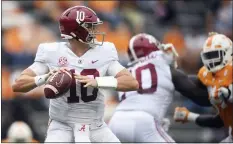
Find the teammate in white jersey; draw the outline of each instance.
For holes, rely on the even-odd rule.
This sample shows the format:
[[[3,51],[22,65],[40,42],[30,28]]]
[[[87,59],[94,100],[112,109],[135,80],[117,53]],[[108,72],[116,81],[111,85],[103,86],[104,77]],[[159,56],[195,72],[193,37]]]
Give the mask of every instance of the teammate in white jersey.
[[[192,81],[182,72],[174,68],[176,52],[172,44],[162,44],[152,36],[147,34],[138,34],[130,39],[128,52],[131,62],[134,65],[128,68],[131,73],[139,81],[139,87],[138,91],[119,93],[121,101],[109,124],[111,129],[122,142],[174,142],[174,140],[167,134],[162,126],[162,122],[169,106],[172,101],[175,89],[179,91],[187,97],[199,104],[209,106],[208,98],[203,100],[201,96],[208,94],[206,92],[196,88]]]
[[[15,92],[27,92],[46,83],[47,78],[56,71],[70,70],[73,75],[73,82],[69,91],[59,98],[50,100],[50,107],[49,112],[50,120],[48,128],[47,135],[45,142],[119,142],[118,138],[113,134],[103,121],[104,109],[104,98],[103,89],[108,88],[120,91],[130,91],[138,89],[138,82],[118,61],[117,51],[113,43],[107,42],[97,42],[96,37],[97,34],[104,36],[104,34],[95,30],[97,24],[102,24],[94,11],[87,7],[83,6],[74,6],[63,12],[59,20],[61,35],[63,39],[68,39],[69,42],[64,42],[46,43],[40,44],[36,55],[35,62],[25,70],[22,73],[16,80],[12,87]]]

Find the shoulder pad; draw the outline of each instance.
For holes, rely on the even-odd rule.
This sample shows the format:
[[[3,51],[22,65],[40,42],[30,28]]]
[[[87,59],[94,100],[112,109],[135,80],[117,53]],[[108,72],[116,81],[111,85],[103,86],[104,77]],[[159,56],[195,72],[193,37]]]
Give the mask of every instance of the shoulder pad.
[[[41,62],[47,62],[47,58],[49,57],[51,52],[53,52],[57,51],[58,47],[59,48],[62,43],[56,42],[52,43],[41,43],[38,47],[35,59],[34,61]]]
[[[105,52],[104,53],[112,60],[120,60],[118,58],[118,54],[116,48],[114,44],[110,42],[104,42],[102,46],[101,45],[101,50],[102,48]]]

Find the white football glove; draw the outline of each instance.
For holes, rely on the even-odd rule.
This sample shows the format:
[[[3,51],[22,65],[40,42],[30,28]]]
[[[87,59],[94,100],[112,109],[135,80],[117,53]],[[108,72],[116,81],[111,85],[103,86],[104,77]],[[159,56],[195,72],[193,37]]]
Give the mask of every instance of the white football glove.
[[[172,52],[173,53],[175,57],[179,57],[179,56],[174,46],[172,45],[174,44],[169,43],[167,44],[161,44],[162,47],[161,47],[163,51],[167,53],[171,53]]]
[[[188,122],[188,117],[189,113],[190,113],[188,109],[184,107],[176,107],[175,109],[174,116],[173,117],[176,122],[182,122],[183,123]]]
[[[167,44],[161,44],[161,47],[160,47],[162,51],[166,54],[165,59],[167,60],[170,65],[176,68],[178,67],[177,63],[176,58],[179,57],[179,56],[174,46],[172,45],[174,44],[169,43]]]
[[[231,103],[233,103],[233,98],[232,87],[232,83],[231,86],[230,84],[228,88],[224,87],[220,87],[218,90],[218,97],[222,97],[225,101],[227,101]]]

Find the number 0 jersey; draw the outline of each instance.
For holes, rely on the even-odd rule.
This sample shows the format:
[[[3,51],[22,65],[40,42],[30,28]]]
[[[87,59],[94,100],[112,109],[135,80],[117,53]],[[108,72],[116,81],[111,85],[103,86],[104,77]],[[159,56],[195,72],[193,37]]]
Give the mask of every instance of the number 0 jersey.
[[[69,47],[69,44],[65,42],[59,42],[55,43],[48,43],[40,44],[36,55],[35,62],[40,62],[46,65],[50,70],[57,69],[60,67],[68,67],[72,73],[75,73],[83,75],[87,75],[91,77],[108,76],[114,76],[120,71],[124,68],[118,62],[118,57],[117,52],[113,43],[108,42],[104,42],[103,46],[95,46],[94,48],[90,48],[85,54],[79,57],[73,53]],[[50,102],[49,114],[51,119],[63,122],[76,123],[81,123],[88,124],[96,122],[102,122],[104,114],[104,93],[103,89],[91,88],[92,87],[84,88],[84,85],[77,82],[73,77],[73,81],[70,90],[61,97],[55,99],[51,99]]]
[[[143,111],[147,112],[153,116],[158,120],[161,120],[164,116],[165,115],[170,104],[171,103],[174,91],[174,86],[172,82],[170,67],[164,58],[164,53],[161,51],[155,51],[157,52],[153,52],[138,63],[132,67],[129,68],[129,70],[136,79],[138,80],[139,84],[139,90],[137,91],[123,93],[119,93],[120,98],[121,102],[117,108],[116,110],[122,110],[131,111],[129,110],[135,111],[133,110]]]

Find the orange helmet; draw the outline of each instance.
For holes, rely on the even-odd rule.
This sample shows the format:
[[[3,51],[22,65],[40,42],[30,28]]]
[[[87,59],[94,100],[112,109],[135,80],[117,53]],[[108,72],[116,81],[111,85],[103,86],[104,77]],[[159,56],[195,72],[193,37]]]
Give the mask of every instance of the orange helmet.
[[[223,68],[226,65],[231,62],[232,62],[232,54],[233,56],[232,49],[232,42],[229,38],[222,34],[214,33],[210,33],[209,36],[205,42],[201,54],[202,61],[206,68],[211,72],[216,72]]]

